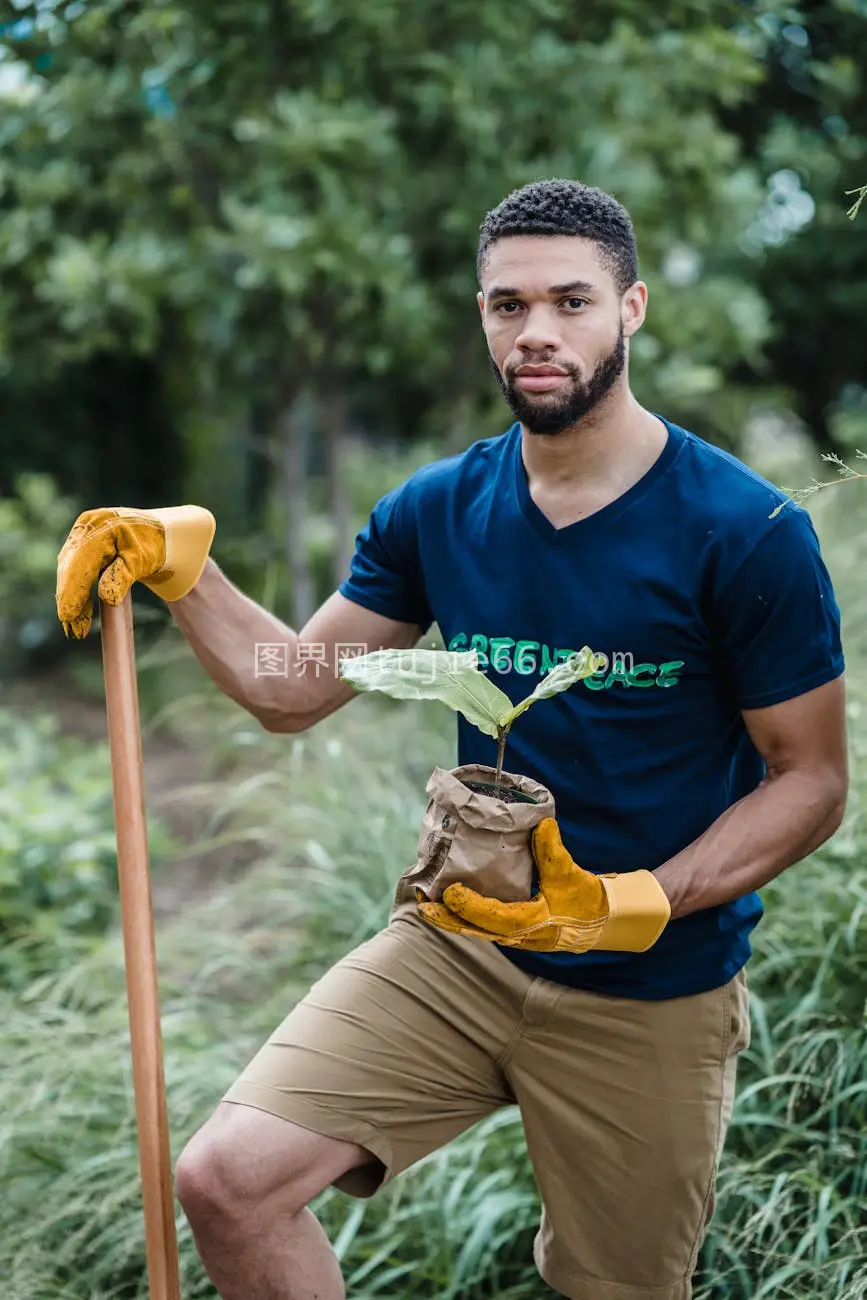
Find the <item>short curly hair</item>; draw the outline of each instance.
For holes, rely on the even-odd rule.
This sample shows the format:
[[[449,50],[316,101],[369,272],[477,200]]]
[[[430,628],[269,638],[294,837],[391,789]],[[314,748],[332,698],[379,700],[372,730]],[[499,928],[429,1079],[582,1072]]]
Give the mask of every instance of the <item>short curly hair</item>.
[[[480,282],[490,247],[501,238],[523,235],[555,236],[560,235],[583,237],[599,245],[601,258],[612,275],[619,294],[624,292],[638,279],[638,257],[633,225],[626,210],[611,194],[573,180],[551,179],[532,183],[512,192],[486,215],[481,226],[477,258],[477,274]]]

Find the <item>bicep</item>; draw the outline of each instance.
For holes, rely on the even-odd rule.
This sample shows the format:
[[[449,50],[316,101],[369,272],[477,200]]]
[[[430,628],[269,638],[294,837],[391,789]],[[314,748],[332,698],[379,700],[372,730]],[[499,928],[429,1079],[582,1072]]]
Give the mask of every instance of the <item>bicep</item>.
[[[839,610],[829,574],[820,551],[819,542],[808,515],[793,508],[784,514],[739,564],[730,557],[720,563],[708,609],[711,630],[721,670],[734,703],[743,712],[759,715],[766,709],[812,695],[814,690],[839,678],[844,668]]]
[[[350,600],[339,592],[334,592],[314,614],[298,635],[298,651],[295,665],[298,675],[295,687],[297,703],[293,708],[292,729],[304,730],[334,712],[357,694],[339,676],[340,657],[387,648],[410,648],[416,644],[423,632],[418,625],[388,618]]]
[[[844,798],[848,787],[848,767],[845,708],[845,680],[842,674],[837,678],[803,694],[767,707],[742,710],[742,715],[747,731],[766,764],[769,780],[788,771],[797,771],[816,779],[834,798]]]

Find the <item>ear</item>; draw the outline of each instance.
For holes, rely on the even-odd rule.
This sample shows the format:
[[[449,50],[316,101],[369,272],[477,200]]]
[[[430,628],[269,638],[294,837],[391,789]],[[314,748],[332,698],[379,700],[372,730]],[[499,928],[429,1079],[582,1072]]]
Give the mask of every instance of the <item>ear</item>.
[[[484,295],[480,290],[477,294],[477,300],[482,318],[483,322],[485,318]]]
[[[625,337],[632,337],[642,326],[646,316],[648,292],[647,285],[642,281],[636,281],[625,293],[622,300],[622,315]]]

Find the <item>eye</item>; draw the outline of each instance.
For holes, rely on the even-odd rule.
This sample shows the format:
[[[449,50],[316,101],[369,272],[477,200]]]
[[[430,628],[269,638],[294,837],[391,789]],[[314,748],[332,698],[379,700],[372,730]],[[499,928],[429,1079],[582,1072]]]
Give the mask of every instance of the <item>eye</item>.
[[[570,308],[576,309],[588,305],[585,299],[573,296],[563,300],[564,303],[568,304]]]
[[[511,307],[517,308],[521,305],[515,301],[504,301],[495,305],[494,310],[495,312],[509,315],[509,314],[515,314],[504,310]]]

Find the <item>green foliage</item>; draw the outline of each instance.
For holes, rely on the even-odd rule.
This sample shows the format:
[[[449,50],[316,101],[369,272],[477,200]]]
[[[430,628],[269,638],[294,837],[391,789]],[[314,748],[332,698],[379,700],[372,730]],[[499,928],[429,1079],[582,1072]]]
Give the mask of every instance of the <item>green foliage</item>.
[[[805,0],[801,3],[766,4],[759,20],[766,38],[764,82],[724,118],[741,141],[746,155],[759,169],[765,181],[764,201],[746,238],[756,251],[753,284],[769,309],[773,332],[764,350],[764,364],[752,372],[762,379],[770,372],[792,393],[794,408],[822,450],[844,451],[864,435],[846,436],[850,414],[863,411],[865,382],[862,339],[867,297],[867,247],[858,227],[850,225],[862,198],[852,185],[863,179],[867,161],[867,113],[863,82],[867,48],[867,9],[854,0]]]
[[[59,493],[52,479],[48,475],[22,474],[16,481],[16,496],[0,499],[0,676],[23,666],[32,654],[63,642],[63,636],[57,619],[54,598],[57,554],[77,512],[72,502]]]
[[[45,713],[28,719],[3,708],[0,712],[0,985],[22,986],[41,971],[54,969],[90,948],[116,919],[117,873],[109,758],[106,745],[93,745],[61,734],[56,719]],[[156,862],[170,842],[162,826],[153,822],[151,852]]]
[[[14,20],[0,24],[0,351],[0,458],[10,474],[30,465],[50,470],[67,490],[134,505],[188,497],[216,510],[229,564],[252,591],[258,583],[283,613],[300,582],[284,558],[305,487],[287,468],[288,414],[304,401],[311,410],[310,516],[297,524],[319,598],[331,590],[346,545],[334,518],[319,454],[329,396],[341,397],[345,428],[400,442],[424,436],[436,456],[503,428],[511,417],[490,377],[474,296],[474,256],[480,220],[511,187],[547,175],[571,175],[614,192],[632,211],[651,300],[647,324],[631,343],[631,378],[642,403],[733,447],[754,404],[795,402],[823,445],[857,446],[867,421],[860,344],[867,279],[844,209],[865,135],[859,81],[867,22],[850,0],[799,7],[767,0],[746,10],[725,0],[660,7],[635,4],[533,0],[504,20],[503,0],[407,8],[396,0],[277,6],[220,6],[148,0],[132,15],[114,0],[89,0],[85,8],[17,0]]]
[[[571,175],[613,191],[632,211],[653,299],[652,320],[634,345],[634,377],[646,404],[731,438],[745,409],[735,372],[756,357],[771,325],[741,241],[762,207],[762,178],[722,119],[761,92],[769,35],[726,0],[681,4],[666,14],[628,0],[575,6],[566,0],[532,0],[504,18],[502,0],[417,7],[409,18],[400,0],[278,6],[145,3],[131,16],[113,0],[90,0],[83,10],[21,0],[2,49],[0,140],[0,260],[5,290],[0,309],[0,364],[41,384],[66,365],[129,352],[154,360],[178,423],[247,411],[278,444],[280,416],[299,393],[344,390],[369,427],[401,433],[460,428],[465,439],[505,414],[490,379],[475,303],[474,255],[480,219],[512,187],[543,176]]]

